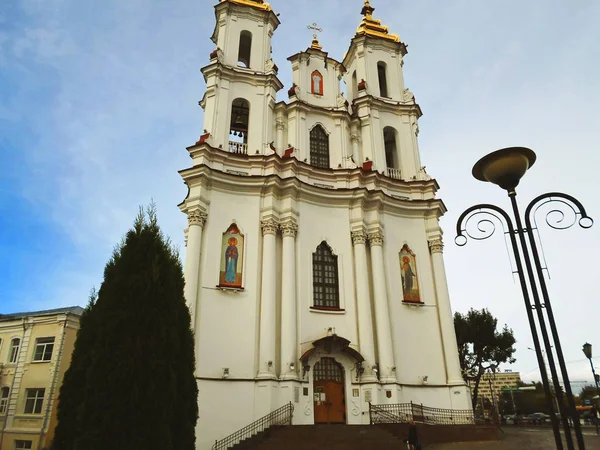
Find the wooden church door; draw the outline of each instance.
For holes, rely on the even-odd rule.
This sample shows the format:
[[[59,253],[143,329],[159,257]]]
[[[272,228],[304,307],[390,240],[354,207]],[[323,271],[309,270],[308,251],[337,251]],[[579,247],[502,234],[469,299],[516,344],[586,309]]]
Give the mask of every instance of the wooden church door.
[[[314,419],[315,423],[346,423],[346,411],[344,385],[344,371],[341,365],[336,362],[334,358],[323,358],[315,364],[313,374],[314,396]]]

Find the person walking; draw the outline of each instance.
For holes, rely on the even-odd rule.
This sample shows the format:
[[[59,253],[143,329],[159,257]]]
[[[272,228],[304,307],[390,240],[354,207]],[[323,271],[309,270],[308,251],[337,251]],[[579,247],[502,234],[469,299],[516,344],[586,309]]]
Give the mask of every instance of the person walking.
[[[421,450],[421,447],[418,440],[418,432],[417,427],[414,421],[415,420],[410,420],[409,424],[408,433],[408,449],[411,450]]]

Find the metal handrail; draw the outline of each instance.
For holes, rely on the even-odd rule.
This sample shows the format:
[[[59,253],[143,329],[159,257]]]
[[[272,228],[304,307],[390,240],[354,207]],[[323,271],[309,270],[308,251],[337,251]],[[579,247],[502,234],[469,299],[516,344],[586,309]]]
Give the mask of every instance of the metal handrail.
[[[408,423],[412,420],[419,423],[434,425],[452,425],[475,424],[475,418],[472,410],[456,410],[426,407],[421,404],[416,404],[412,403],[375,405],[370,405],[369,410],[371,424],[384,423]]]
[[[216,441],[211,450],[225,450],[232,447],[240,442],[253,436],[267,429],[272,426],[283,425],[291,425],[294,408],[293,403],[291,402],[276,410],[241,429],[219,441]]]

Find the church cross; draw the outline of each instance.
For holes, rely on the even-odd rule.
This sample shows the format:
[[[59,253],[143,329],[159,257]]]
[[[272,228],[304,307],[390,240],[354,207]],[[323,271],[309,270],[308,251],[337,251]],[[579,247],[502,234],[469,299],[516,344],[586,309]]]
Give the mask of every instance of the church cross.
[[[323,29],[318,27],[316,22],[311,25],[307,26],[307,29],[312,30],[314,31],[313,38],[317,40],[318,36],[316,33],[324,32],[323,31]]]

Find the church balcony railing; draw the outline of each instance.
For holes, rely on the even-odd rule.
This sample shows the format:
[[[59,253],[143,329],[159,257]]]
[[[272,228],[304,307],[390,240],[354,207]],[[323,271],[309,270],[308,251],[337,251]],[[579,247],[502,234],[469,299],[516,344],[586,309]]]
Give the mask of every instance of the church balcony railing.
[[[403,179],[401,177],[401,173],[400,169],[392,168],[387,168],[386,171],[386,176],[393,179],[399,180]]]
[[[229,152],[231,153],[240,154],[244,154],[244,155],[248,154],[248,145],[245,143],[239,142],[229,141]]]

